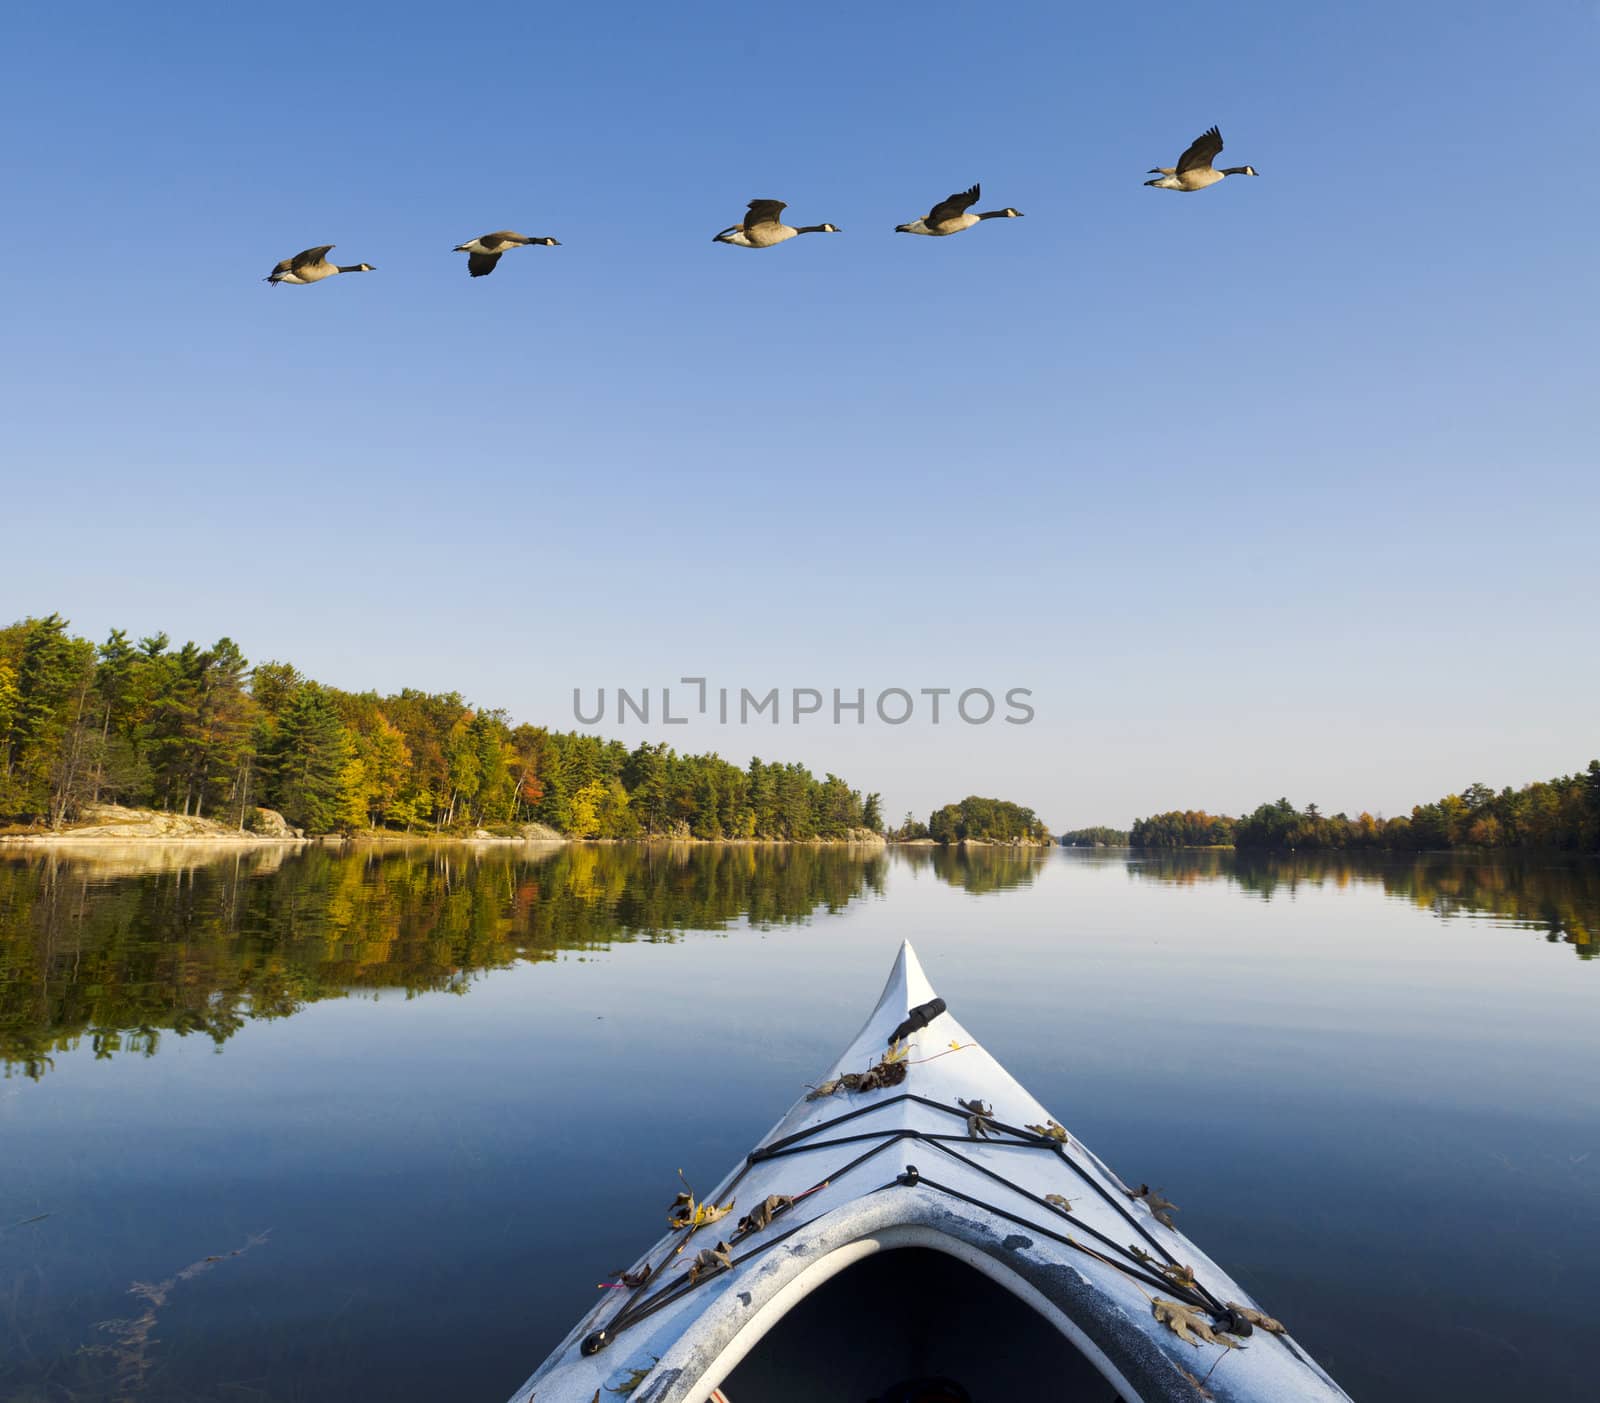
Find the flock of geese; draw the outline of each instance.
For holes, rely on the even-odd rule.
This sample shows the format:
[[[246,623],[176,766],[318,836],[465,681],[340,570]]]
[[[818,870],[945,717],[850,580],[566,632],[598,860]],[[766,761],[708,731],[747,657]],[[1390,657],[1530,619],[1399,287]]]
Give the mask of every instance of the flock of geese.
[[[1250,165],[1218,169],[1212,164],[1223,149],[1223,137],[1214,125],[1189,145],[1173,167],[1152,168],[1148,173],[1158,178],[1144,182],[1146,186],[1183,192],[1201,191],[1233,175],[1257,176],[1258,172]],[[752,199],[742,220],[715,234],[712,241],[747,248],[770,248],[803,234],[840,232],[834,223],[795,226],[784,223],[780,217],[788,205],[777,199]],[[971,211],[981,195],[979,184],[937,202],[925,216],[896,227],[896,232],[938,237],[960,233],[985,220],[1022,217],[1021,211],[1011,207],[975,213]],[[342,273],[375,271],[373,264],[335,265],[326,260],[332,244],[307,249],[276,264],[265,280],[270,284],[309,285]],[[548,236],[530,237],[507,229],[485,234],[454,247],[453,252],[466,252],[469,276],[476,278],[492,274],[504,252],[517,247],[560,245],[558,240]]]

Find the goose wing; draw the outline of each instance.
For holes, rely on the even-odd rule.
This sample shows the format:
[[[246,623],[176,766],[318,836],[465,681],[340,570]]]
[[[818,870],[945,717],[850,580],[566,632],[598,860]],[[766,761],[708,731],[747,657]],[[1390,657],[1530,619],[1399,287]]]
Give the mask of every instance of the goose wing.
[[[1214,126],[1192,142],[1179,159],[1174,173],[1181,175],[1191,170],[1211,167],[1213,160],[1223,149],[1223,139],[1218,128]]]
[[[490,253],[470,253],[467,266],[469,273],[474,278],[488,275],[493,272],[502,254],[498,251]]]
[[[932,208],[924,222],[931,227],[957,217],[966,212],[980,197],[980,184],[975,184],[965,191],[952,194]]]
[[[506,247],[525,244],[528,240],[519,233],[509,230],[503,230],[481,235],[477,242],[486,250],[493,252],[503,251]]]
[[[297,272],[309,265],[315,264],[323,261],[328,253],[336,246],[326,245],[304,250],[288,261],[290,270]]]
[[[782,211],[787,208],[786,202],[769,199],[756,199],[749,202],[747,214],[741,226],[747,230],[757,225],[767,223],[778,223]]]

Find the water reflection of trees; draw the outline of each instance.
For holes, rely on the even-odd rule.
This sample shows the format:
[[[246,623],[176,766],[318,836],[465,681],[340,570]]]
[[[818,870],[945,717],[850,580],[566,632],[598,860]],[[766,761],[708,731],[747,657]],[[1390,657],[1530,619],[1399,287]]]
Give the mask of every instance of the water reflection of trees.
[[[287,1016],[308,1003],[360,989],[463,990],[474,972],[632,940],[671,941],[688,930],[726,930],[742,918],[759,927],[802,921],[819,911],[836,912],[868,891],[881,891],[886,863],[880,852],[798,846],[789,847],[575,846],[555,850],[434,848],[345,852],[315,848],[287,856],[275,849],[140,856],[129,870],[98,854],[89,862],[53,854],[0,862],[0,1062],[36,1077],[49,1067],[51,1054],[90,1039],[97,1056],[155,1051],[164,1032],[206,1034],[220,1045],[248,1019]]]
[[[1051,858],[1052,848],[1001,845],[1000,846],[907,846],[895,848],[896,858],[914,869],[931,869],[938,878],[969,893],[980,894],[1028,885],[1034,882],[1040,869]]]
[[[1487,914],[1543,932],[1549,942],[1570,944],[1580,959],[1594,958],[1600,941],[1600,862],[1583,857],[1511,855],[1490,858],[1452,853],[1414,855],[1257,854],[1212,850],[1136,853],[1125,854],[1129,873],[1140,879],[1182,884],[1222,880],[1266,901],[1283,894],[1291,896],[1302,886],[1378,885],[1390,896],[1447,919],[1457,915]]]

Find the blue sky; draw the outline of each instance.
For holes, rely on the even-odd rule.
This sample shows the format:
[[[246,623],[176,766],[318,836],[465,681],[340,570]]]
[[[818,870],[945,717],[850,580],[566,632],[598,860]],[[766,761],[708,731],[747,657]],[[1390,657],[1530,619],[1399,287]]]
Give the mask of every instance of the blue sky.
[[[1595,465],[1595,88],[1600,6],[1555,0],[1519,14],[1495,5],[1194,6],[519,6],[474,18],[434,6],[320,7],[312,34],[279,29],[283,14],[215,6],[30,8],[9,20],[3,177],[14,271],[0,341],[0,451],[6,460],[0,614],[61,612],[96,637],[112,626],[239,643],[341,686],[455,688],[524,719],[571,726],[573,687],[659,687],[689,673],[736,687],[1032,687],[1032,726],[605,727],[729,755],[798,757],[917,811],[976,790],[1028,802],[1059,827],[1187,805],[1234,811],[1273,797],[1392,812],[1479,778],[1497,786],[1574,769],[1600,751]],[[1140,184],[1211,122],[1262,177],[1183,197]],[[1028,216],[936,241],[891,232],[972,180]],[[787,199],[793,220],[843,229],[756,254],[709,242],[755,196]],[[260,282],[277,258],[326,241],[379,271],[300,290]],[[507,256],[492,279],[469,280],[453,244],[500,226],[563,240]]]

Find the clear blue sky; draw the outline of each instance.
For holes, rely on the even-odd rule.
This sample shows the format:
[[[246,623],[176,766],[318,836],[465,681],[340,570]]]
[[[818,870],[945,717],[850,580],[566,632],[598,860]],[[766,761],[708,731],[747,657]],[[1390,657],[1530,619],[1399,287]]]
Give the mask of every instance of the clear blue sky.
[[[976,789],[1029,803],[1059,827],[1190,805],[1233,811],[1276,797],[1392,812],[1479,778],[1497,786],[1569,770],[1600,752],[1600,574],[1596,570],[1597,7],[1554,0],[1543,5],[951,5],[362,7],[256,10],[214,5],[29,7],[9,17],[2,188],[11,265],[0,353],[4,616],[59,610],[95,637],[114,625],[240,645],[347,688],[452,687],[523,719],[570,726],[573,686],[658,686],[690,672],[733,686],[1031,686],[1039,717],[1031,727],[604,728],[695,748],[799,758],[919,811]],[[1140,185],[1211,122],[1262,176],[1186,197]],[[710,243],[753,195],[789,200],[791,217],[844,229],[756,254]],[[891,231],[972,180],[1028,216],[934,241]],[[380,271],[300,290],[260,282],[277,258],[325,242]],[[509,255],[491,279],[468,280],[454,243],[502,226],[563,241]]]

